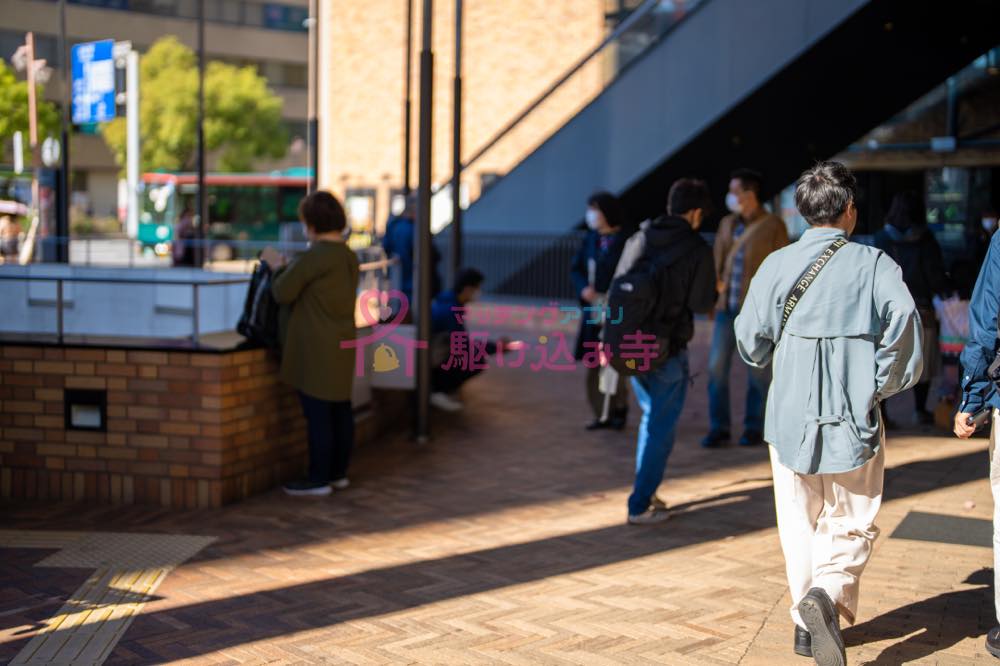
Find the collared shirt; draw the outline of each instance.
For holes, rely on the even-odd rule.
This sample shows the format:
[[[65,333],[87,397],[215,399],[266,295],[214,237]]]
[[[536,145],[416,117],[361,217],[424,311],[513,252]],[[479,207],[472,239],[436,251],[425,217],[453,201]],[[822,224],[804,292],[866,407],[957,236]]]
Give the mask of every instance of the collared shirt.
[[[745,261],[746,247],[743,245],[733,257],[729,283],[726,288],[727,290],[727,307],[729,311],[735,313],[739,311],[742,293],[742,289]],[[732,237],[734,243],[738,242],[740,237],[746,229],[746,223],[742,218],[733,229]]]
[[[782,311],[787,295],[805,268],[837,239],[847,235],[840,229],[823,227],[808,229],[798,242],[772,253],[765,259],[750,285],[745,304],[735,323],[737,347],[744,360],[754,367],[774,366],[765,414],[765,440],[774,447],[781,464],[801,474],[840,473],[860,467],[880,450],[883,434],[879,402],[916,384],[922,372],[922,324],[899,267],[886,253],[863,245],[848,242],[826,265],[803,296],[781,332]]]

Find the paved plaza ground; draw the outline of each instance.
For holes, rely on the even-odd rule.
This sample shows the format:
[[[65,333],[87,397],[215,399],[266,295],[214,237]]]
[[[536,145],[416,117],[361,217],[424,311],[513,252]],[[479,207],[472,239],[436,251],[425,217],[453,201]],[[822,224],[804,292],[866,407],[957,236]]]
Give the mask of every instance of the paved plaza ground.
[[[626,432],[586,433],[582,372],[537,374],[525,369],[492,369],[465,388],[466,411],[452,420],[437,415],[433,442],[419,449],[400,434],[357,452],[350,490],[322,499],[291,499],[276,491],[220,510],[181,512],[145,507],[18,503],[0,506],[0,661],[69,659],[124,664],[188,660],[192,663],[469,664],[811,664],[791,653],[792,629],[765,448],[704,451],[697,445],[706,428],[704,322],[691,356],[695,376],[661,495],[678,513],[659,527],[629,527],[624,523],[638,415],[634,409]],[[887,451],[886,499],[880,518],[881,536],[863,581],[858,624],[845,632],[850,664],[991,664],[981,644],[993,617],[986,439],[963,442],[936,432],[911,429],[891,437]],[[735,403],[740,403],[743,372],[737,371]]]

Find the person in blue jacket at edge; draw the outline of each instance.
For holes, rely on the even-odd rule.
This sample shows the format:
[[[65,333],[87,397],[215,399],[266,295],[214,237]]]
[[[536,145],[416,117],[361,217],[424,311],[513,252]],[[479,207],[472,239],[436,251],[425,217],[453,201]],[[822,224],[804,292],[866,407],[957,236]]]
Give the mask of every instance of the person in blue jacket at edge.
[[[996,445],[1000,397],[987,371],[996,356],[998,327],[997,320],[1000,303],[1000,235],[994,234],[973,292],[969,310],[969,338],[961,355],[963,397],[954,421],[954,433],[961,438],[969,438],[977,428],[968,422],[969,417],[985,409],[993,413],[989,450],[991,491],[994,499],[993,534],[995,608],[1000,622],[1000,578],[996,577],[1000,569],[1000,456]],[[987,652],[1000,659],[1000,625],[988,630],[985,643]]]

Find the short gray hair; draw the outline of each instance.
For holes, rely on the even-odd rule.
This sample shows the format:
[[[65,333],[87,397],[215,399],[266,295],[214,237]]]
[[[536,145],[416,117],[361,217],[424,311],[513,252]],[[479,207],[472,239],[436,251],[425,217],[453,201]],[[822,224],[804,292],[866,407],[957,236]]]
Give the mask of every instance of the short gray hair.
[[[797,209],[810,225],[834,224],[844,213],[851,202],[856,200],[857,184],[855,176],[843,164],[833,161],[819,162],[800,176],[795,186],[795,201]]]

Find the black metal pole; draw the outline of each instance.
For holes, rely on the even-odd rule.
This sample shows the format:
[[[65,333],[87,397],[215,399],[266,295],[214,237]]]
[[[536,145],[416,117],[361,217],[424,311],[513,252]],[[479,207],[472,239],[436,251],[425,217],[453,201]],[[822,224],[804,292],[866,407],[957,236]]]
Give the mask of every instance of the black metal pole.
[[[198,221],[196,234],[195,263],[199,267],[204,265],[206,254],[205,240],[208,221],[208,200],[206,190],[205,179],[204,90],[205,67],[204,2],[197,2],[198,9],[197,22],[198,82],[197,146],[197,197]]]
[[[307,138],[308,150],[308,164],[310,171],[308,192],[317,190],[318,178],[318,87],[319,77],[318,73],[319,59],[319,27],[318,0],[310,0],[309,17],[309,52],[308,56],[309,66],[309,89]]]
[[[404,78],[405,94],[403,120],[404,128],[403,151],[403,191],[405,195],[409,195],[411,191],[410,185],[411,181],[410,165],[411,161],[411,149],[412,101],[411,97],[412,69],[412,50],[413,0],[406,0],[407,4],[406,19],[405,68]]]
[[[431,304],[431,274],[432,270],[430,216],[431,206],[433,82],[432,26],[433,0],[423,0],[423,23],[422,48],[420,58],[419,157],[419,199],[417,220],[418,236],[416,271],[416,316],[418,340],[429,343],[431,332],[430,308]],[[419,444],[429,440],[430,361],[429,348],[417,349],[417,383],[416,438]]]
[[[462,114],[462,22],[463,0],[455,0],[455,67],[453,89],[453,135],[452,180],[451,190],[452,198],[451,261],[451,281],[458,275],[462,261],[462,221],[461,198],[461,136]]]
[[[70,183],[70,111],[72,96],[72,81],[69,46],[66,29],[66,0],[60,0],[59,5],[60,23],[59,48],[62,61],[63,83],[63,102],[62,106],[60,146],[61,150],[61,177],[58,183],[58,205],[56,217],[57,235],[60,239],[57,245],[57,261],[61,263],[69,263],[69,238],[70,234],[69,201],[71,188]]]

